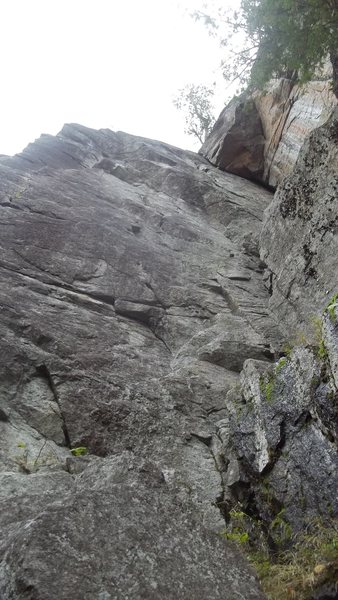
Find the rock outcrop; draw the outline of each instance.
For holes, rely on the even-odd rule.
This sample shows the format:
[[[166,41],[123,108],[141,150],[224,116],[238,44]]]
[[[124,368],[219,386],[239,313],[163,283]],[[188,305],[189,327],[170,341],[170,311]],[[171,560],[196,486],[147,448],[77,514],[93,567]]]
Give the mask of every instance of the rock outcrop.
[[[327,121],[337,104],[337,99],[331,88],[332,70],[328,65],[319,75],[317,79],[301,87],[288,79],[273,80],[262,93],[255,93],[251,96],[244,93],[240,98],[231,101],[223,110],[210,135],[199,152],[212,163],[220,168],[261,182],[274,188],[292,171],[303,143],[312,131]]]
[[[337,392],[338,387],[337,240],[337,123],[335,114],[330,122],[312,134],[301,153],[295,170],[275,195],[252,182],[216,169],[203,157],[161,143],[107,130],[96,131],[76,125],[67,125],[58,136],[43,136],[18,156],[0,158],[0,206],[2,227],[0,266],[1,395],[0,400],[0,597],[4,600],[54,600],[185,599],[264,599],[256,577],[238,549],[227,540],[238,504],[275,556],[314,517],[337,517]]]

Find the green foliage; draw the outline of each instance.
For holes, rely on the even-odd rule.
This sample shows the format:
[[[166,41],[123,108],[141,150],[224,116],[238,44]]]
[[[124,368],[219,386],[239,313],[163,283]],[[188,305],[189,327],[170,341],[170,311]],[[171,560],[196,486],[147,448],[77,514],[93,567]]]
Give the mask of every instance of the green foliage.
[[[71,449],[71,451],[72,455],[77,457],[86,455],[88,452],[88,448],[83,446],[79,446],[81,447],[76,447]]]
[[[223,533],[223,536],[227,539],[235,542],[242,545],[247,543],[249,540],[249,535],[247,532],[243,532],[233,531],[235,532],[227,533],[228,532]]]
[[[204,85],[199,85],[189,84],[179,91],[173,102],[176,108],[184,113],[185,123],[185,133],[196,137],[202,145],[210,132],[214,123],[213,108],[211,100],[214,93],[213,89],[211,89]]]
[[[230,521],[229,528],[221,533],[221,536],[242,546],[248,544],[250,536],[249,533],[250,529],[252,529],[252,519],[245,513],[241,510],[232,509],[229,514]]]
[[[323,338],[323,330],[322,332],[323,322],[322,317],[315,315],[310,315],[310,327],[307,328],[307,332],[301,331],[296,332],[295,337],[283,345],[283,351],[288,358],[296,346],[306,346],[312,348],[317,357],[321,360],[325,360],[327,357],[327,350]],[[276,374],[280,369],[280,360],[276,367]],[[328,310],[331,305],[329,304],[324,311]],[[285,362],[281,364],[284,366]]]
[[[337,54],[338,22],[338,0],[241,0],[240,10],[228,14],[219,12],[219,18],[223,19],[227,27],[226,33],[222,31],[221,43],[229,49],[232,54],[232,60],[227,59],[222,67],[226,80],[238,80],[244,85],[249,82],[252,86],[260,88],[273,77],[285,76],[296,79],[303,83],[310,80],[318,67],[321,67],[329,54],[333,63]],[[217,15],[208,19],[205,13],[194,14],[195,18],[202,18],[213,35],[222,29],[217,22]],[[237,47],[233,40],[238,35]],[[232,51],[231,46],[236,48]]]
[[[323,313],[328,312],[330,319],[333,324],[335,324],[337,320],[336,313],[336,309],[338,305],[338,293],[336,293],[330,300]]]
[[[265,397],[268,403],[272,401],[275,388],[275,383],[273,374],[268,375],[270,376],[265,375],[260,377],[259,386],[260,384],[260,389],[262,393]]]
[[[338,524],[335,520],[325,524],[319,519],[312,523],[303,531],[293,537],[294,545],[287,551],[279,555],[277,560],[273,561],[266,552],[259,551],[249,553],[248,558],[256,570],[264,592],[269,600],[287,600],[291,598],[297,600],[307,600],[313,596],[313,591],[326,583],[336,583],[338,575]]]
[[[278,362],[275,367],[275,370],[276,374],[280,372],[283,367],[287,364],[287,359],[286,357],[282,357]]]
[[[328,356],[327,350],[323,339],[321,339],[319,345],[317,349],[317,356],[322,360],[326,360]]]
[[[336,0],[241,0],[241,24],[249,38],[257,48],[257,58],[252,67],[251,78],[255,85],[261,86],[272,77],[288,74],[297,73],[301,83],[310,80],[318,66],[322,65],[327,56],[332,52],[336,52],[336,45],[338,26],[338,6]]]
[[[275,542],[278,546],[283,545],[291,539],[292,535],[292,529],[290,525],[283,517],[286,509],[282,509],[275,517],[271,523],[269,529],[271,536]]]
[[[325,520],[319,518],[312,521],[300,532],[294,534],[290,525],[284,517],[284,510],[279,511],[266,530],[259,521],[254,519],[237,508],[230,511],[229,515],[230,519],[229,530],[222,532],[222,536],[240,545],[242,550],[257,572],[263,590],[268,600],[307,600],[312,597],[315,589],[327,583],[336,583],[338,579],[338,519],[329,518]],[[265,540],[266,536],[271,537],[279,550],[271,552]]]

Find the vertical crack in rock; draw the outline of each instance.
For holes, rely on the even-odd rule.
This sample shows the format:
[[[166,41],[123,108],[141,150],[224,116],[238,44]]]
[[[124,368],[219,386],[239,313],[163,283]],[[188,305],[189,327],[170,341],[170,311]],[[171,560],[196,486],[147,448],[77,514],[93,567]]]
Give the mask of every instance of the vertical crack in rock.
[[[62,421],[62,430],[64,435],[65,445],[69,448],[71,448],[71,442],[66,422],[61,405],[55,383],[51,374],[48,368],[45,364],[42,364],[38,366],[37,365],[36,369],[39,375],[43,377],[47,381],[50,388],[53,394],[54,399],[59,409]]]

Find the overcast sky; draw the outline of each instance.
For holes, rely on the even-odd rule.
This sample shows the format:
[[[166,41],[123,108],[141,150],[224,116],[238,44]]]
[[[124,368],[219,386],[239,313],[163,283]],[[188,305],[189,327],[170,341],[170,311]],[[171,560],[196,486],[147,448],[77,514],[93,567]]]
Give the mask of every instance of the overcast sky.
[[[217,79],[216,113],[220,112],[228,93],[220,75],[215,75],[223,53],[216,41],[209,36],[201,23],[195,23],[188,15],[189,11],[202,5],[201,0],[0,0],[1,99],[0,118],[0,154],[14,154],[43,133],[57,133],[65,122],[77,122],[90,127],[113,129],[162,140],[182,147],[196,149],[193,139],[183,134],[183,118],[171,102],[176,91],[187,83],[211,83]]]

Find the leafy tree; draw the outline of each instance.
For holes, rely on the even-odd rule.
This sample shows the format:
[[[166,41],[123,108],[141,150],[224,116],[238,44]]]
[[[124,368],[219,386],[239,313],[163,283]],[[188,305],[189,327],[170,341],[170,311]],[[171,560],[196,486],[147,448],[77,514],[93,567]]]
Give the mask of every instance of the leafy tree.
[[[318,67],[322,66],[327,57],[330,56],[334,73],[334,92],[338,97],[338,0],[241,0],[240,10],[224,14],[224,21],[227,26],[227,35],[221,39],[223,44],[229,46],[229,38],[233,38],[236,33],[242,47],[232,51],[233,58],[223,63],[223,74],[228,79],[238,79],[243,83],[249,83],[256,87],[262,87],[271,77],[290,76],[302,82],[310,81]],[[202,19],[213,33],[220,27],[216,18],[202,13],[195,13],[195,18]]]
[[[214,94],[214,90],[204,85],[189,84],[180,90],[173,102],[178,109],[183,111],[185,120],[185,133],[195,136],[202,145],[210,132],[214,123],[215,119],[213,115],[213,108],[211,100]]]

